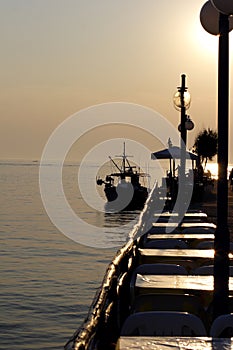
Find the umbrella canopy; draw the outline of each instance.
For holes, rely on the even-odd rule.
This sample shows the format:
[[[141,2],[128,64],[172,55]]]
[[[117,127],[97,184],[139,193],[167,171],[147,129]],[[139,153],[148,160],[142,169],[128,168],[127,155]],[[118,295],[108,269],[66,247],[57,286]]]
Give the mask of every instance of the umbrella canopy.
[[[181,157],[181,151],[180,147],[174,146],[169,147],[171,148],[164,149],[160,151],[155,152],[151,154],[151,159],[180,159]],[[186,159],[197,160],[198,160],[198,156],[192,152],[186,151]]]

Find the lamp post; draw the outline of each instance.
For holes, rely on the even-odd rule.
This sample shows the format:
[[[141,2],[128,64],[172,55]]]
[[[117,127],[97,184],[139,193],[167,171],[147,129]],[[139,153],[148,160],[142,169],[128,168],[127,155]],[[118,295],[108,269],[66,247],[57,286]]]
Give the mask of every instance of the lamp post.
[[[186,154],[187,131],[193,129],[194,125],[190,118],[186,114],[186,110],[189,108],[191,100],[189,92],[187,90],[186,84],[185,82],[186,78],[185,74],[181,74],[181,86],[177,88],[179,90],[174,94],[173,101],[174,105],[177,110],[181,112],[181,118],[180,125],[177,127],[181,134],[180,140],[181,158],[180,167],[179,182],[179,186],[183,185],[183,192],[185,196],[185,180],[186,180],[185,176]],[[179,203],[179,215],[183,216],[184,212],[184,202]]]
[[[233,13],[233,0],[212,0],[205,3],[201,10],[200,17],[201,22],[205,30],[214,35],[219,35],[218,66],[218,172],[217,195],[217,228],[215,234],[215,242],[214,246],[215,250],[214,265],[214,287],[213,310],[213,317],[215,318],[222,314],[228,313],[229,275],[229,246],[228,211],[228,188],[227,177],[228,155],[228,126],[229,92],[229,32],[232,28],[232,24],[229,20],[229,15]]]
[[[191,99],[189,92],[186,90],[189,89],[185,86],[185,82],[186,78],[185,74],[181,74],[181,87],[177,87],[178,91],[174,94],[173,101],[174,105],[177,110],[181,112],[181,122],[178,128],[178,129],[181,133],[181,150],[182,148],[182,140],[184,144],[186,147],[187,135],[187,130],[191,130],[194,126],[191,120],[186,114],[186,110],[190,107]]]

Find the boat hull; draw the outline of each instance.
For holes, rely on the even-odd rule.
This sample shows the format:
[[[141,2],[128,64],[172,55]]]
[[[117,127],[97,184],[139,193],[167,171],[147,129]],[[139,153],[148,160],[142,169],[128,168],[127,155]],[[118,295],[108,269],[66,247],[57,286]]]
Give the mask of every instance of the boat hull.
[[[148,197],[148,193],[147,188],[141,186],[137,188],[133,188],[131,184],[128,184],[130,185],[125,187],[113,186],[109,187],[105,187],[104,191],[108,202],[106,205],[106,208],[111,210],[120,211],[116,209],[125,210],[138,210],[142,209]],[[130,189],[129,187],[131,187],[131,191]]]

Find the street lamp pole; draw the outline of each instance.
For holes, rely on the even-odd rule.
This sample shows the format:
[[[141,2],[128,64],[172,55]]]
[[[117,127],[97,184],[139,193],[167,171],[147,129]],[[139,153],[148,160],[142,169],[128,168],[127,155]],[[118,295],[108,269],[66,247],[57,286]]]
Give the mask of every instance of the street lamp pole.
[[[184,100],[184,94],[187,89],[185,86],[185,82],[186,78],[185,74],[181,74],[181,85],[180,89],[181,99],[181,136],[180,140],[181,156],[180,170],[179,179],[179,186],[183,186],[184,195],[186,190],[185,188],[186,186],[185,182],[186,178],[185,177],[186,157],[186,150],[187,132],[185,127],[186,115],[186,108]],[[180,203],[179,213],[182,217],[183,215],[183,207],[184,203]]]
[[[179,89],[179,90],[181,94],[181,150],[182,148],[182,140],[185,147],[186,146],[187,136],[187,131],[185,126],[186,118],[186,107],[184,101],[184,94],[187,89],[185,85],[185,82],[186,78],[185,74],[182,74],[181,77],[181,86]],[[185,148],[184,146],[183,148]],[[184,159],[185,161],[185,158]]]
[[[233,14],[233,0],[212,0],[205,3],[201,10],[200,17],[202,25],[207,32],[214,35],[219,35],[218,68],[218,172],[217,195],[217,225],[214,244],[215,251],[214,262],[214,284],[213,307],[213,317],[214,319],[220,315],[228,313],[229,277],[229,244],[230,238],[228,226],[228,185],[227,178],[228,156],[228,120],[229,98],[229,31],[233,29],[232,17],[229,16]]]
[[[190,94],[186,91],[189,89],[185,86],[186,84],[186,75],[182,73],[181,78],[181,85],[178,89],[173,98],[174,105],[176,109],[180,111],[181,115],[181,120],[178,129],[180,132],[180,163],[179,182],[179,186],[182,186],[182,190],[183,194],[182,199],[179,204],[179,216],[183,216],[185,210],[186,186],[185,168],[186,166],[186,150],[187,134],[187,130],[193,130],[194,125],[190,118],[186,115],[186,111],[190,105]]]
[[[227,179],[228,155],[228,123],[229,89],[229,24],[228,15],[220,13],[219,20],[219,32],[220,30],[219,41],[218,78],[218,169],[217,196],[217,228],[215,234],[215,247],[214,270],[214,290],[213,317],[215,318],[224,313],[228,313],[228,299],[229,289],[228,285],[229,277],[229,244],[228,213],[228,183]]]

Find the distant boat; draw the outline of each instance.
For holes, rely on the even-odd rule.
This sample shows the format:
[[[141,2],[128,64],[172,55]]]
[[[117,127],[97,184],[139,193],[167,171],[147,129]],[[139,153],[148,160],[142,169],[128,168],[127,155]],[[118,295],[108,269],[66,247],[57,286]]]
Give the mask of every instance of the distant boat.
[[[110,160],[116,169],[116,172],[107,175],[103,181],[101,178],[96,179],[97,185],[104,185],[104,189],[105,195],[107,200],[106,209],[112,211],[131,210],[142,209],[148,196],[148,188],[140,183],[140,179],[144,177],[148,177],[148,174],[141,172],[139,168],[131,164],[130,163],[126,154],[125,149],[125,141],[124,143],[123,154],[120,156],[115,156],[122,158],[122,162],[120,166],[109,156]]]

